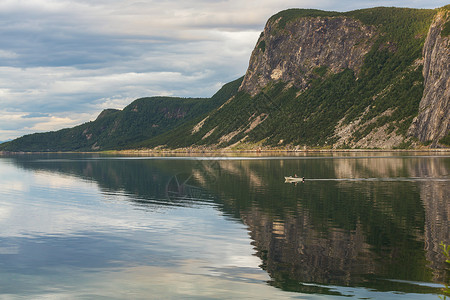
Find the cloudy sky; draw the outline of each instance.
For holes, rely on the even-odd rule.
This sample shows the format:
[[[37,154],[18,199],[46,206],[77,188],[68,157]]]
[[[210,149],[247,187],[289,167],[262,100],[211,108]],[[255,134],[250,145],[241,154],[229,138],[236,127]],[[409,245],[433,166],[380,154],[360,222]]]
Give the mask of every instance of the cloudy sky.
[[[390,6],[424,8],[434,8],[446,5],[448,0],[360,0],[296,0],[122,0],[0,0],[0,142],[30,133],[55,130],[80,124],[94,119],[105,108],[122,108],[138,97],[161,95],[189,97],[210,97],[224,84],[245,74],[251,52],[267,19],[278,11],[289,8],[313,8],[327,10],[344,11],[377,6]]]

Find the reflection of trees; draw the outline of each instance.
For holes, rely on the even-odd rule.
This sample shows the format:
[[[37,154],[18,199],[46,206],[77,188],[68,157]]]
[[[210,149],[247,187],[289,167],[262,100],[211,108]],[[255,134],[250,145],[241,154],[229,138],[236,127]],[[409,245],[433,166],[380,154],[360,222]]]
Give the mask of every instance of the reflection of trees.
[[[213,195],[199,186],[198,183],[193,180],[192,175],[181,173],[172,176],[166,184],[166,189],[165,189],[167,201],[171,203],[176,203],[179,205],[189,206],[191,204],[195,202],[202,201],[206,201],[212,199]]]
[[[300,282],[327,284],[350,285],[364,281],[363,274],[374,273],[375,263],[370,251],[369,246],[364,240],[362,229],[360,225],[350,232],[337,228],[332,228],[327,234],[314,229],[310,214],[307,209],[299,209],[296,215],[288,216],[283,220],[277,220],[256,209],[243,216],[244,221],[249,227],[256,246],[258,256],[263,260],[263,268],[268,271],[274,280],[275,285],[286,288],[306,292],[313,287],[306,288]]]
[[[336,225],[335,221],[330,218],[323,218],[323,223],[318,224],[318,208],[310,208],[299,206],[297,210],[283,218],[275,217],[257,209],[241,213],[244,222],[248,225],[259,256],[263,259],[263,266],[271,275],[274,280],[274,284],[288,289],[304,291],[299,282],[308,282],[324,284],[349,285],[353,286],[362,285],[379,289],[383,285],[374,281],[370,282],[370,275],[375,274],[380,277],[413,280],[427,280],[425,266],[420,258],[423,254],[421,243],[396,224],[388,221],[380,212],[371,212],[377,216],[363,220],[363,212],[358,212],[361,218],[355,225],[354,229],[345,229]],[[422,292],[428,289],[424,288]]]
[[[192,174],[194,170],[201,170],[205,167],[201,162],[180,160],[173,161],[169,160],[115,159],[92,159],[88,156],[76,155],[70,160],[66,159],[41,160],[42,156],[25,156],[15,160],[16,165],[28,169],[41,170],[72,175],[84,180],[95,181],[103,191],[108,194],[118,192],[128,194],[130,200],[141,205],[191,205],[193,201],[211,201],[213,195],[201,187]],[[61,154],[61,158],[67,157]]]
[[[377,159],[343,159],[313,162],[311,170],[301,162],[291,162],[291,169],[300,170],[306,175],[307,183],[296,188],[292,186],[276,187],[283,175],[294,174],[290,171],[283,174],[279,166],[275,166],[276,162],[222,162],[221,186],[216,189],[223,192],[220,199],[226,203],[225,208],[243,220],[249,227],[258,255],[263,261],[262,267],[270,273],[274,284],[286,289],[306,292],[314,288],[300,283],[307,282],[327,284],[371,286],[376,289],[389,289],[401,291],[430,292],[431,288],[410,285],[406,283],[385,281],[393,278],[414,281],[429,281],[432,277],[431,271],[441,274],[437,250],[428,246],[430,242],[435,248],[439,243],[438,237],[448,241],[448,223],[439,220],[448,220],[448,189],[442,189],[447,182],[427,183],[425,177],[437,177],[446,173],[442,166],[443,158],[431,160],[441,165],[441,170],[436,170],[433,162],[423,158],[397,158]],[[386,180],[362,181],[308,182],[308,178],[332,177],[337,178],[384,178],[401,177],[404,181]],[[424,195],[424,189],[432,183],[435,195]],[[261,185],[257,188],[250,178],[260,178]],[[427,233],[432,227],[436,237],[428,238]],[[421,177],[419,181],[409,181],[409,177]],[[374,274],[387,280],[373,279]],[[238,195],[243,189],[249,191],[244,195]],[[429,203],[434,203],[436,207],[428,208]],[[442,277],[434,276],[440,282]]]
[[[425,180],[447,174],[450,167],[448,158],[354,158],[342,159],[267,160],[87,160],[55,163],[15,162],[25,168],[40,169],[69,174],[88,180],[95,180],[104,191],[125,191],[133,202],[142,205],[190,205],[196,201],[215,201],[224,213],[240,219],[248,226],[257,254],[262,260],[262,266],[271,276],[273,285],[289,290],[328,293],[325,288],[302,284],[307,283],[365,286],[380,290],[387,289],[402,291],[429,292],[429,288],[389,282],[381,279],[400,279],[416,281],[445,280],[439,246],[440,240],[449,243],[449,181]],[[421,181],[316,181],[307,179],[320,178],[389,178],[394,177],[419,177]],[[306,183],[298,186],[284,184],[284,176],[296,173],[307,178]],[[382,278],[373,279],[374,274]]]

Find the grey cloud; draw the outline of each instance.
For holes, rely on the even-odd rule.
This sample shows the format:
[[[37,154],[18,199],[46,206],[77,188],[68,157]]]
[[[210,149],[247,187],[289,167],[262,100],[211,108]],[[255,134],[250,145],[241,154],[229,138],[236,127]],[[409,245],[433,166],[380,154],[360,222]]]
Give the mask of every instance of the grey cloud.
[[[34,113],[30,113],[26,115],[22,116],[22,118],[30,119],[31,118],[35,118],[50,117],[50,114],[46,113],[36,112]]]

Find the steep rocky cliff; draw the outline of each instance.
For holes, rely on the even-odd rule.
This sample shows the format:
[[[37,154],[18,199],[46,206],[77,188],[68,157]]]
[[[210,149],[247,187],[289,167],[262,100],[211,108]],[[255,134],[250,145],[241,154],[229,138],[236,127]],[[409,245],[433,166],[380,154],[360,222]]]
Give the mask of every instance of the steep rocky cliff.
[[[341,72],[346,69],[351,69],[358,75],[365,56],[370,49],[377,33],[375,26],[366,26],[361,21],[346,17],[311,17],[299,18],[282,26],[283,16],[274,15],[268,22],[263,31],[251,56],[249,67],[239,90],[247,92],[254,96],[262,90],[268,83],[278,80],[289,83],[301,90],[306,88],[310,84],[312,79],[320,73],[328,72],[334,74]]]
[[[263,148],[295,149],[322,148],[377,148],[388,149],[421,146],[407,132],[419,110],[419,104],[424,92],[424,84],[422,50],[431,23],[437,11],[382,7],[344,13],[294,9],[282,11],[269,19],[253,50],[247,72],[236,96],[192,126],[187,134],[178,131],[178,135],[190,134],[189,144],[177,143],[175,134],[158,143],[173,148],[184,146],[205,146],[215,148],[248,149]],[[446,78],[444,73],[438,78]]]
[[[450,10],[442,10],[436,16],[430,28],[423,50],[423,58],[424,93],[419,108],[419,113],[416,119],[414,120],[409,132],[416,137],[422,142],[431,142],[434,147],[439,143],[439,140],[449,134],[450,128],[450,35],[443,33],[444,26],[450,22]]]

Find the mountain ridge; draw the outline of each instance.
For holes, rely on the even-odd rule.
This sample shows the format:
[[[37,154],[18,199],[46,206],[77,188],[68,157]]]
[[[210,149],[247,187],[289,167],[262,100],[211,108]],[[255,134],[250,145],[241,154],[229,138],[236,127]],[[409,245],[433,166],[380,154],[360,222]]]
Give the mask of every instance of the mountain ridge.
[[[293,9],[281,12],[270,18],[253,51],[248,70],[238,94],[219,110],[211,112],[208,117],[192,127],[166,135],[166,139],[156,138],[141,145],[150,148],[160,145],[170,148],[195,147],[214,149],[310,149],[315,148],[338,149],[356,148],[391,149],[422,147],[433,143],[433,147],[444,147],[439,141],[443,136],[436,136],[434,141],[421,140],[408,132],[412,121],[417,115],[424,90],[423,65],[422,51],[429,29],[437,10],[424,10],[380,7],[343,13],[317,11]],[[359,26],[358,31],[375,25],[377,33],[369,32],[369,39],[351,42],[357,46],[366,43],[367,49],[362,50],[363,63],[350,62],[359,67],[351,68],[344,66],[339,67],[339,54],[331,53],[337,57],[330,60],[337,65],[326,64],[330,40],[320,35],[315,39],[307,34],[329,30],[338,35],[331,38],[345,40],[340,54],[348,52],[345,41],[354,38],[344,29],[340,35],[331,25],[333,21],[348,22],[347,18],[354,18],[351,24]],[[310,67],[300,73],[297,68],[306,67],[301,63],[292,64],[293,59],[298,59],[299,42],[292,43],[292,39],[306,37],[318,48],[326,48],[308,56]],[[176,136],[192,135],[188,143],[180,143]],[[302,26],[296,26],[296,21],[306,23]],[[296,36],[292,33],[296,30],[301,33]],[[195,133],[188,130],[198,128]]]
[[[190,149],[194,148],[223,149],[311,149],[315,148],[336,149],[360,148],[389,149],[450,146],[449,135],[449,89],[449,32],[450,5],[435,10],[379,7],[342,13],[316,10],[289,9],[276,14],[269,19],[253,50],[245,76],[224,86],[211,100],[152,97],[153,101],[159,101],[158,110],[150,110],[136,118],[119,117],[133,112],[143,100],[136,100],[121,111],[105,110],[96,118],[96,132],[80,126],[65,130],[79,139],[60,138],[51,148],[42,148],[56,138],[55,133],[33,134],[0,145],[0,151],[46,151],[134,149]],[[58,147],[62,142],[71,143],[70,147]],[[117,118],[124,120],[119,127]],[[165,111],[164,106],[174,109]],[[41,138],[48,141],[38,143]]]

